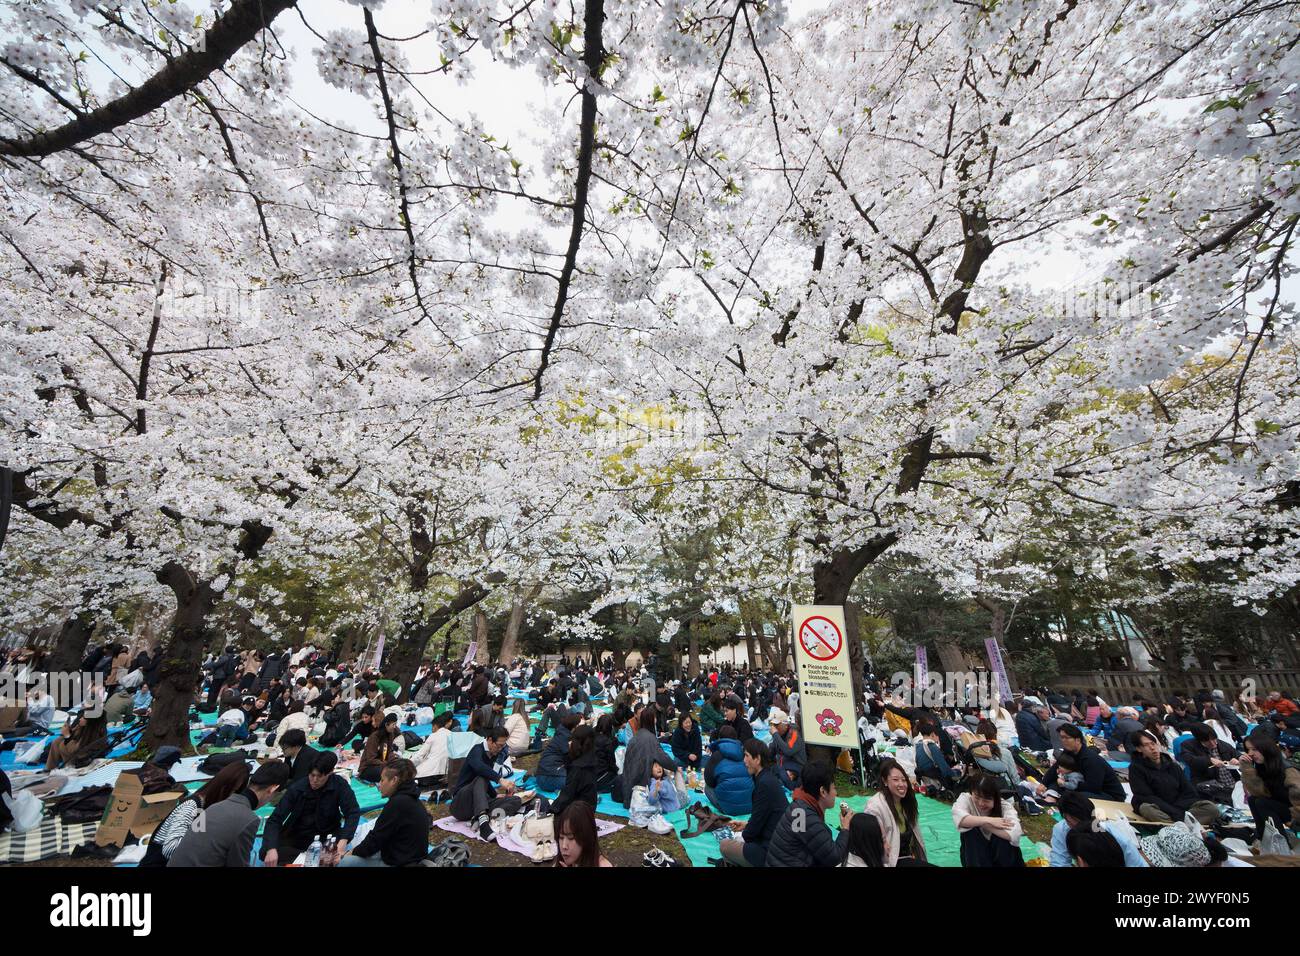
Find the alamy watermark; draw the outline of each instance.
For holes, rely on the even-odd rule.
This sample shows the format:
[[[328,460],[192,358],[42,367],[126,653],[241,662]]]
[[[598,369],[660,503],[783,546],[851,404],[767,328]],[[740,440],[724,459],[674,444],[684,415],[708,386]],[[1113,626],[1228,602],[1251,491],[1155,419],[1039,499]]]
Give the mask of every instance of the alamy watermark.
[[[47,696],[52,699],[54,707],[64,710],[78,708],[85,717],[97,717],[102,713],[105,696],[103,674],[88,672],[44,672],[25,674],[8,670],[0,673],[0,707],[9,708],[29,707],[32,701],[43,699]]]

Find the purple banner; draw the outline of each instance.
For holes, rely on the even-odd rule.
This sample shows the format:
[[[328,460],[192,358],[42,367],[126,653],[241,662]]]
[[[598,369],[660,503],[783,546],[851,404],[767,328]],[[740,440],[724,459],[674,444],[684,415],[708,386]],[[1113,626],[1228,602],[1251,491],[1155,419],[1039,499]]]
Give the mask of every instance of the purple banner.
[[[928,682],[928,667],[927,652],[925,647],[919,645],[915,648],[916,664],[916,681],[919,689],[924,689]]]
[[[998,680],[999,692],[1004,703],[1012,699],[1012,694],[1000,648],[996,640],[992,638],[987,638],[985,644],[991,666]]]
[[[385,635],[381,633],[375,649],[372,667],[376,670],[380,670],[381,668],[385,643]]]

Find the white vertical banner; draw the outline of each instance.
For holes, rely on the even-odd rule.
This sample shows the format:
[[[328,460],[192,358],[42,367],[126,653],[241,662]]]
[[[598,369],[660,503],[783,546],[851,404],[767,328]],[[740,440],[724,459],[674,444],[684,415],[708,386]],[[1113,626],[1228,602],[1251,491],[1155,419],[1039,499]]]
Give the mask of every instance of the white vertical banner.
[[[794,606],[792,617],[794,655],[799,683],[801,727],[806,743],[850,749],[859,747],[850,657],[846,644],[843,606]]]

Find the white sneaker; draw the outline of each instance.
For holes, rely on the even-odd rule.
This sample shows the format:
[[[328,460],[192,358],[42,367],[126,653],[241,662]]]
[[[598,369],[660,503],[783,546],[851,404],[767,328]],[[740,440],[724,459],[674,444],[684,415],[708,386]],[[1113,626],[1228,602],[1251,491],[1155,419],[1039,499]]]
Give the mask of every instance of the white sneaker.
[[[662,814],[656,814],[648,821],[647,828],[651,833],[662,836],[673,832],[673,827]]]

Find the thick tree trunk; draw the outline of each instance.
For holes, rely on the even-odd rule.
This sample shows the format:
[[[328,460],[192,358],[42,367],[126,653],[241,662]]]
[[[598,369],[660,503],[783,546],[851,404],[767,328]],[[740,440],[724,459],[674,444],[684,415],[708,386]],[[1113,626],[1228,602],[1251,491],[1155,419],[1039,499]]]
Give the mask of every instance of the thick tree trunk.
[[[771,665],[766,665],[758,656],[753,628],[751,622],[746,622],[744,628],[744,640],[746,647],[747,658],[751,668],[766,669]]]
[[[486,665],[490,662],[489,641],[490,636],[488,619],[486,613],[480,608],[476,608],[474,615],[474,640],[476,644],[475,663],[481,665]]]
[[[499,656],[499,660],[508,665],[518,652],[518,640],[527,609],[540,593],[542,585],[537,583],[525,593],[516,589]]]
[[[688,648],[687,677],[694,678],[700,673],[699,652],[699,643],[694,621],[687,622]]]
[[[219,598],[208,582],[198,579],[177,562],[169,562],[156,573],[159,582],[170,586],[176,598],[177,605],[170,638],[164,650],[149,720],[141,739],[141,748],[153,754],[162,746],[171,745],[189,751],[188,713],[201,682],[201,665],[207,637],[206,620]]]
[[[456,596],[435,611],[422,621],[409,621],[404,624],[386,668],[387,676],[405,687],[411,683],[430,639],[459,614],[476,605],[491,592],[488,586],[472,581],[463,581]],[[444,657],[450,654],[450,630],[445,639],[443,650]],[[488,578],[489,585],[499,583],[503,579],[498,575],[493,575]]]
[[[865,711],[864,699],[865,689],[865,658],[860,633],[859,620],[860,608],[855,602],[847,602],[844,607],[846,629],[845,638],[848,650],[855,707],[855,721],[862,716]]]
[[[94,616],[89,612],[83,611],[65,620],[61,628],[56,644],[45,665],[47,672],[69,673],[79,672],[96,623]],[[67,702],[59,702],[59,706],[67,706]]]

